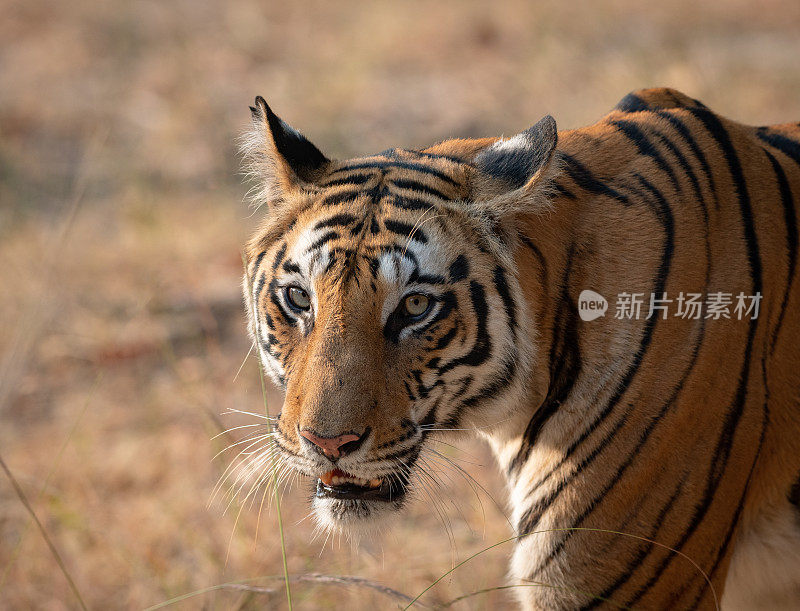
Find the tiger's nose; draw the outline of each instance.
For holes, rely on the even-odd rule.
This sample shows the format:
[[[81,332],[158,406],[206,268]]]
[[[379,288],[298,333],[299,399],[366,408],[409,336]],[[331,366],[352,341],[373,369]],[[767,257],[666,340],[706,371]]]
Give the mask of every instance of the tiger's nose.
[[[369,427],[361,436],[351,433],[341,434],[336,436],[330,437],[321,436],[312,431],[307,429],[299,431],[299,434],[313,444],[315,450],[321,453],[330,459],[335,460],[358,449],[369,433]]]

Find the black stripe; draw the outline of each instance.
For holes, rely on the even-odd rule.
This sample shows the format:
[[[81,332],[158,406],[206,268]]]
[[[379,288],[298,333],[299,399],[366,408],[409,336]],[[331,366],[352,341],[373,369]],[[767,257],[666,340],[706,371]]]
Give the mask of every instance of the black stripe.
[[[415,254],[410,250],[395,243],[390,243],[379,246],[373,249],[381,254],[395,254],[410,261],[414,267],[419,267],[419,263]]]
[[[730,524],[723,543],[719,548],[714,562],[708,576],[713,579],[727,553],[742,514],[754,471],[762,450],[770,417],[769,403],[770,395],[767,379],[766,361],[767,357],[767,342],[768,336],[766,333],[760,361],[761,366],[762,382],[764,392],[762,410],[762,426],[758,445],[735,512]],[[691,607],[695,607],[702,598],[706,589],[706,582],[701,582],[701,587]],[[679,599],[688,587],[690,582],[686,582],[674,598]]]
[[[322,187],[328,187],[344,185],[360,185],[365,183],[375,176],[374,174],[356,174],[353,175],[335,179],[328,181],[320,185]]]
[[[266,282],[266,273],[262,273],[259,277],[257,285],[255,289],[254,298],[254,305],[257,311],[258,303],[260,296],[261,292],[262,292]]]
[[[440,350],[444,349],[449,346],[449,345],[456,336],[458,331],[458,328],[455,324],[452,328],[438,339],[436,344],[433,346],[433,350]]]
[[[779,150],[790,158],[800,166],[800,143],[781,134],[769,131],[763,127],[758,129],[756,133],[759,138],[773,147]]]
[[[359,196],[364,195],[364,191],[360,190],[345,190],[326,196],[320,201],[320,205],[325,206],[331,206],[338,205],[343,203],[355,201]]]
[[[366,255],[365,258],[367,261],[370,272],[373,279],[377,279],[377,274],[380,264],[380,259]]]
[[[417,226],[398,221],[391,219],[385,219],[383,223],[386,230],[410,239],[423,243],[427,243],[427,237],[423,231]]]
[[[489,311],[484,288],[479,282],[472,280],[470,284],[470,296],[477,326],[475,342],[469,353],[461,357],[453,359],[439,368],[438,372],[440,376],[449,371],[462,365],[477,366],[483,363],[491,356],[492,342],[488,332],[487,323]]]
[[[401,196],[402,195],[393,195],[393,196],[384,200],[384,202],[396,208],[403,210],[426,210],[435,208],[435,205],[429,201],[417,198]]]
[[[584,430],[577,440],[570,445],[562,459],[543,476],[533,488],[537,487],[559,469],[571,456],[575,451],[613,411],[633,381],[650,346],[656,322],[660,317],[646,319],[639,345],[623,379],[617,386],[614,394],[609,402]],[[575,469],[559,483],[555,490],[542,501],[529,508],[522,517],[517,526],[519,534],[524,534],[532,529],[546,510],[558,497],[568,483],[593,461],[601,450],[616,434],[625,422],[624,416],[612,428],[601,441],[581,463],[581,466]],[[661,294],[665,292],[665,288],[674,250],[674,221],[670,208],[660,193],[656,200],[658,205],[653,207],[655,213],[664,230],[665,235],[661,259],[655,281],[654,293]],[[639,174],[633,174],[647,189],[657,193],[654,187]]]
[[[636,445],[619,467],[613,478],[609,481],[601,492],[597,494],[573,523],[576,526],[580,526],[590,516],[600,503],[621,480],[623,475],[633,463],[652,433],[675,401],[695,365],[704,333],[705,320],[698,340],[693,347],[693,352],[689,365],[674,388],[670,397],[662,406],[658,415],[653,418],[639,435]],[[561,539],[551,551],[543,563],[535,571],[540,573],[553,561],[576,531],[568,531],[562,535]],[[657,190],[640,175],[636,175],[640,183],[658,202],[662,208],[668,208],[668,204],[661,193]],[[594,452],[592,460],[610,445],[611,436],[608,436]],[[589,464],[585,459],[574,472],[579,473],[585,469]]]
[[[449,265],[449,276],[451,282],[457,282],[465,279],[469,275],[470,267],[468,260],[462,253]]]
[[[580,373],[581,363],[580,346],[578,336],[578,323],[575,307],[570,298],[568,282],[574,255],[574,245],[570,245],[563,274],[560,283],[561,291],[558,302],[551,337],[548,362],[550,371],[548,392],[544,401],[531,418],[526,427],[519,450],[507,468],[507,472],[509,476],[518,471],[527,459],[546,422],[554,415],[569,395]]]
[[[548,274],[547,263],[541,250],[528,238],[520,234],[521,241],[532,251],[538,262],[541,268],[542,281],[542,287],[545,291],[547,287],[547,280]]]
[[[712,260],[709,229],[708,205],[700,187],[698,179],[687,160],[667,136],[659,133],[659,137],[666,143],[688,175],[693,185],[704,223],[703,232],[706,261],[705,272],[704,292],[708,291],[711,274]],[[671,114],[658,111],[657,115],[667,120],[693,152],[705,174],[712,194],[716,195],[713,177],[704,154],[684,124]],[[720,202],[715,200],[717,209]]]
[[[494,268],[493,278],[494,284],[497,291],[501,298],[508,320],[512,335],[516,337],[517,320],[516,305],[512,297],[505,273],[502,267],[498,265]]]
[[[697,529],[707,513],[714,498],[716,489],[726,469],[735,433],[742,415],[746,398],[750,363],[757,321],[751,321],[739,380],[732,404],[726,413],[722,429],[715,448],[701,501],[696,506],[688,527],[674,547],[679,551]],[[688,109],[706,128],[718,145],[727,163],[733,182],[741,213],[754,294],[762,291],[762,273],[750,199],[740,161],[728,134],[718,117],[704,108]],[[636,594],[627,606],[634,605],[660,577],[673,560],[674,555],[669,555],[664,559],[650,579]]]
[[[403,383],[407,394],[407,398],[412,402],[416,401],[417,399],[416,395],[413,392],[410,386],[406,380],[405,379]]]
[[[794,505],[800,516],[800,474],[799,472],[797,479],[790,490],[787,497],[790,503]]]
[[[405,476],[406,475],[405,470],[410,471],[419,454],[420,448],[420,444],[414,444],[412,446],[393,452],[373,457],[373,461],[391,461],[396,463],[402,461],[405,467],[404,471],[398,471],[397,474]]]
[[[680,193],[682,190],[679,182],[672,168],[666,161],[644,132],[634,122],[623,120],[611,121],[610,124],[616,126],[629,140],[635,144],[640,154],[649,157],[656,163],[658,167],[668,175],[676,191]]]
[[[345,213],[339,213],[319,222],[314,226],[314,230],[318,230],[323,228],[332,227],[347,226],[356,221],[357,217],[351,214]]]
[[[704,293],[708,291],[711,274],[712,257],[711,250],[709,230],[709,222],[708,207],[697,177],[688,161],[677,146],[666,135],[656,131],[656,135],[661,141],[672,153],[677,159],[679,164],[688,176],[693,186],[698,205],[702,214],[703,222],[703,233],[706,263],[705,268],[705,272]],[[705,156],[697,157],[701,162],[701,166],[705,161]],[[691,146],[697,147],[693,140],[687,141]],[[713,182],[708,182],[711,188],[713,194]],[[698,150],[698,154],[702,155],[702,152]],[[708,178],[712,179],[709,173]]]
[[[451,416],[455,427],[460,420],[460,416],[464,408],[471,407],[487,399],[496,398],[513,382],[516,376],[518,354],[515,352],[504,359],[499,372],[493,376],[489,382],[479,389],[477,393],[464,400]]]
[[[731,173],[740,209],[749,265],[753,283],[753,294],[763,292],[762,271],[758,244],[750,198],[740,160],[727,132],[718,117],[708,110],[702,109],[692,109],[692,113],[703,123],[721,148]],[[752,350],[756,327],[756,321],[751,321],[748,336],[746,351],[747,357],[740,374],[736,403],[727,415],[723,434],[718,443],[711,469],[720,478],[724,472],[736,428],[741,417],[746,396],[750,357]]]
[[[753,473],[762,449],[767,427],[769,420],[769,411],[766,399],[763,406],[764,412],[762,420],[762,428],[758,445],[755,456],[751,464],[744,488],[740,497],[737,507],[722,545],[718,551],[710,572],[709,577],[713,579],[721,563],[727,552],[729,546],[733,539],[733,535],[739,523],[739,520],[744,509],[745,498],[749,489]],[[700,588],[693,602],[689,608],[697,608],[699,602],[705,593],[708,586],[707,580],[702,579]],[[682,590],[674,594],[676,600],[680,598],[691,582],[690,581],[683,584]],[[691,581],[697,580],[700,575],[696,575]]]
[[[450,199],[446,194],[435,188],[417,181],[405,179],[397,179],[392,181],[392,182],[397,188],[410,190],[430,195],[446,201]]]
[[[448,284],[448,280],[441,276],[433,274],[419,274],[419,268],[415,268],[409,276],[408,281],[410,283],[415,283],[415,282],[434,285],[441,285]]]
[[[463,165],[471,165],[463,160],[452,156],[439,154],[435,154],[427,152],[421,151],[409,151],[412,153],[419,156],[428,158],[433,159],[439,159],[451,162],[456,164],[460,166]]]
[[[600,605],[601,601],[609,601],[618,589],[628,581],[633,575],[636,570],[641,567],[646,557],[653,548],[653,544],[643,541],[636,543],[640,550],[627,565],[626,569],[614,583],[608,587],[598,596],[593,599],[593,601],[581,607],[581,611],[588,611],[595,608]],[[652,527],[645,538],[655,541],[665,518],[680,496],[682,492],[684,482],[680,481],[675,490],[667,502],[662,508],[655,520],[651,522]]]
[[[300,268],[298,264],[294,262],[288,260],[283,263],[282,269],[288,273],[300,273]]]
[[[394,167],[415,171],[436,177],[454,186],[459,186],[459,183],[451,177],[440,171],[419,163],[401,161],[397,160],[389,160],[385,161],[361,162],[339,168],[330,173],[335,174],[341,172],[370,168],[387,169]]]
[[[615,484],[619,482],[622,476],[639,454],[652,433],[676,401],[678,396],[683,389],[696,364],[705,335],[705,319],[701,319],[701,325],[698,333],[698,337],[693,346],[690,361],[679,381],[674,387],[670,396],[663,404],[659,412],[639,435],[637,444],[629,454],[625,462],[619,467],[615,476],[601,494],[597,494],[590,505],[590,510],[585,512],[574,522],[576,526],[580,525],[591,512],[608,493]],[[616,582],[607,588],[601,596],[605,598],[609,598],[632,577],[636,568],[641,565],[645,557],[654,549],[650,547],[643,551],[639,556],[629,563]],[[660,522],[666,514],[665,511],[656,523]]]
[[[266,251],[262,251],[257,257],[254,262],[253,269],[253,274],[257,271],[260,264],[266,254]]]
[[[641,98],[633,93],[629,93],[613,108],[623,112],[631,113],[634,112],[649,111],[651,107],[645,103]]]
[[[278,296],[278,283],[274,278],[268,286],[270,300],[277,309],[283,318],[285,323],[291,326],[296,326],[297,321],[285,308],[281,300]]]
[[[306,252],[310,252],[321,247],[326,244],[330,241],[340,238],[340,234],[336,231],[332,230],[327,232],[320,237],[316,240],[307,248]]]
[[[448,419],[448,424],[455,427],[460,420],[461,414],[465,408],[473,406],[487,399],[496,397],[512,384],[516,376],[517,368],[518,353],[515,349],[514,352],[504,358],[499,372],[493,375],[491,379],[473,395],[463,401],[455,409]],[[503,302],[511,334],[516,337],[517,320],[516,315],[516,305],[513,301],[502,266],[496,266],[494,273],[494,281],[495,287]],[[440,374],[444,368],[440,368]]]
[[[704,153],[697,143],[689,129],[674,113],[663,111],[658,111],[654,113],[669,122],[672,127],[676,130],[691,149],[694,155],[698,160],[705,175],[712,193],[716,194],[716,187],[711,169],[707,159]]]
[[[352,227],[350,228],[349,233],[351,236],[355,236],[362,232],[363,229],[365,225],[365,221],[361,220],[356,224]]]
[[[422,380],[422,372],[419,370],[412,370],[411,373],[417,384],[417,392],[422,400],[428,397],[431,391],[438,387],[443,385],[445,383],[440,379],[436,379],[431,386],[425,386]]]
[[[795,274],[798,252],[798,230],[795,212],[795,206],[790,187],[785,173],[781,166],[772,154],[765,150],[767,156],[772,164],[778,185],[783,209],[786,234],[788,261],[787,280],[786,287],[781,304],[778,319],[773,330],[770,348],[770,355],[774,350],[784,317]]]
[[[754,291],[762,292],[762,272],[757,239],[750,199],[740,161],[728,134],[718,117],[711,112],[704,108],[693,109],[688,110],[698,119],[699,119],[717,142],[729,167],[734,183],[734,190],[737,195],[744,228],[748,257],[754,284]]]
[[[561,152],[560,154],[565,163],[565,167],[568,175],[580,188],[594,194],[604,195],[625,204],[629,204],[628,198],[611,187],[604,182],[597,179],[587,168],[571,155]]]
[[[389,448],[400,444],[416,436],[419,432],[418,426],[409,419],[402,419],[400,425],[405,432],[401,435],[381,444],[375,446],[375,450],[379,450]]]
[[[744,509],[745,499],[749,490],[753,473],[761,453],[769,421],[769,391],[767,383],[766,362],[766,335],[765,344],[760,361],[761,365],[762,380],[764,391],[764,399],[762,409],[762,426],[758,445],[736,509],[723,543],[719,548],[714,562],[708,575],[712,580],[717,572],[732,540],[741,515]],[[691,607],[695,609],[706,591],[707,583],[704,579]],[[673,600],[679,600],[692,582],[697,580],[697,575],[690,580],[684,583],[680,591],[673,594]]]
[[[700,184],[697,177],[688,161],[677,146],[664,134],[653,129],[655,135],[659,140],[672,154],[676,159],[681,167],[688,177],[692,185],[703,215],[705,227],[707,231],[708,219],[708,213],[707,208]]]
[[[564,197],[570,199],[576,199],[576,196],[559,183],[552,185],[557,197]]]
[[[287,250],[287,244],[285,241],[281,246],[274,259],[272,265],[272,270],[275,271],[282,262]]]

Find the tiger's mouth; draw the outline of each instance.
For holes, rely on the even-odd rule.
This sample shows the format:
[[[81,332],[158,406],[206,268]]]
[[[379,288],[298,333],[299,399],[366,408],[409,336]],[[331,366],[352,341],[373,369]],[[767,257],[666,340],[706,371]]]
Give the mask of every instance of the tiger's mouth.
[[[318,478],[316,486],[316,497],[347,500],[357,500],[390,502],[397,501],[406,494],[408,479],[397,474],[391,477],[364,479],[338,469],[334,469],[324,473]]]

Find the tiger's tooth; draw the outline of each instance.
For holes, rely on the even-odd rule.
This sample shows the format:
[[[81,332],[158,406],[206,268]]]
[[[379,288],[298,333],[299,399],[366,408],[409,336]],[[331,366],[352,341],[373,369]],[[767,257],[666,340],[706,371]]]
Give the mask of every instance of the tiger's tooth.
[[[369,481],[369,486],[373,488],[376,488],[380,486],[382,482],[382,480],[378,478]]]
[[[333,471],[329,471],[322,474],[319,478],[323,484],[327,486],[331,485],[333,477]]]

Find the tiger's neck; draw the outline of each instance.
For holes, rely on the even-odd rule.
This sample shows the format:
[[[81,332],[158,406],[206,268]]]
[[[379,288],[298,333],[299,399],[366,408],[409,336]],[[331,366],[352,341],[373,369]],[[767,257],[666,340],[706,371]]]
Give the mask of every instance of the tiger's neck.
[[[600,213],[588,194],[574,195],[562,189],[552,202],[552,211],[526,218],[520,226],[520,243],[515,253],[519,281],[527,312],[532,356],[530,370],[524,396],[512,399],[516,404],[512,417],[500,428],[495,429],[485,435],[493,449],[512,495],[512,507],[522,506],[514,500],[515,496],[528,494],[537,473],[545,473],[563,460],[563,452],[574,429],[569,426],[552,426],[553,418],[567,401],[572,404],[582,396],[588,401],[593,391],[581,378],[581,368],[585,361],[580,352],[580,335],[595,331],[580,320],[577,305],[578,296],[584,288],[603,292],[604,287],[598,286],[597,255],[592,246],[597,241],[589,234],[603,223],[591,219]],[[609,362],[605,365],[608,376],[613,375],[613,354],[609,351]],[[542,428],[549,424],[544,438]],[[513,515],[515,525],[521,517]]]

